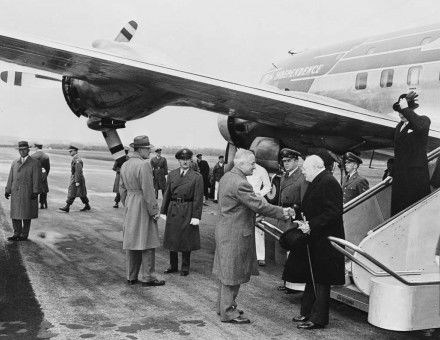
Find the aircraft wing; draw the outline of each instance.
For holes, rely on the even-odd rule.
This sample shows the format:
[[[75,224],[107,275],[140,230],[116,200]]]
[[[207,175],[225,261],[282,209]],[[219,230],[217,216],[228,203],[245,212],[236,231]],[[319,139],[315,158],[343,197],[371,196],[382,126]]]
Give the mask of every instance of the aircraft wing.
[[[299,133],[327,134],[336,135],[349,134],[369,140],[374,140],[378,138],[392,139],[393,130],[397,122],[396,118],[373,112],[325,97],[311,94],[291,91],[285,92],[239,84],[151,63],[136,56],[118,56],[101,50],[75,47],[54,42],[50,42],[3,34],[0,33],[0,60],[11,63],[68,76],[98,84],[102,82],[126,82],[168,93],[173,100],[168,104],[190,106],[273,126],[289,128]],[[111,118],[124,120],[124,116]],[[439,131],[431,131],[439,137]]]

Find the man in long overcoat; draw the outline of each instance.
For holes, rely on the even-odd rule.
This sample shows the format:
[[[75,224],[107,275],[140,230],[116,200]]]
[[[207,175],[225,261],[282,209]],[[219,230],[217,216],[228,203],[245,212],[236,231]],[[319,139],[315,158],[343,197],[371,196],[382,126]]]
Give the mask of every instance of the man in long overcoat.
[[[189,273],[191,251],[200,249],[200,242],[199,225],[202,213],[203,203],[203,180],[201,174],[191,169],[190,166],[191,159],[193,154],[191,150],[185,148],[178,151],[175,156],[179,162],[179,167],[169,173],[165,192],[162,203],[161,212],[162,216],[166,221],[163,247],[170,250],[170,266],[164,273],[173,273],[178,271],[178,252],[182,253],[181,275],[186,277]]]
[[[367,180],[358,173],[358,169],[363,160],[358,156],[351,152],[347,152],[345,155],[345,170],[347,174],[344,179],[342,183],[343,195],[343,202],[344,204],[350,201],[364,192],[369,189],[369,184]]]
[[[308,185],[299,167],[299,158],[301,155],[298,151],[284,147],[280,152],[280,156],[285,172],[280,181],[280,186],[279,205],[282,207],[293,207],[298,214],[301,210],[301,203]],[[289,254],[283,274],[284,286],[277,288],[280,290],[285,290],[286,294],[299,292],[303,290],[304,286],[293,283],[286,279],[286,273],[288,270],[287,263],[292,252],[289,252]],[[291,221],[287,220],[288,221],[278,221],[278,226],[280,230],[285,231],[293,226]]]
[[[221,321],[239,324],[250,323],[249,319],[241,316],[243,312],[237,309],[236,298],[241,284],[248,282],[252,273],[258,273],[255,246],[255,213],[280,219],[285,219],[294,214],[293,209],[280,207],[269,204],[264,198],[256,195],[246,177],[252,174],[255,167],[255,156],[251,151],[240,149],[235,156],[233,169],[225,174],[220,181],[219,190],[219,212],[220,218],[215,231],[215,241],[216,245],[213,268],[213,272],[220,280],[217,307],[217,312],[221,317]]]
[[[65,207],[59,208],[59,210],[69,213],[70,209],[70,205],[72,205],[76,197],[79,197],[85,205],[80,211],[87,211],[91,209],[87,195],[87,192],[85,180],[83,173],[83,162],[78,153],[78,148],[74,146],[70,145],[68,151],[72,158],[71,165],[71,175],[68,190],[67,198]]]
[[[412,91],[406,95],[401,95],[398,102],[393,105],[393,109],[398,112],[401,120],[396,127],[394,139],[394,157],[392,189],[391,210],[392,215],[396,214],[430,193],[429,175],[427,155],[427,146],[429,130],[431,121],[427,116],[421,116],[413,111],[419,106],[416,102],[417,98],[417,94]]]
[[[345,283],[345,276],[344,257],[331,246],[328,236],[333,236],[344,239],[344,232],[342,215],[343,211],[343,198],[341,186],[330,172],[325,169],[323,160],[316,155],[308,156],[303,164],[303,172],[307,181],[310,182],[302,201],[302,212],[307,222],[299,221],[299,228],[305,233],[309,234],[308,247],[304,245],[300,246],[292,252],[292,256],[288,264],[289,270],[287,279],[292,282],[306,283],[305,290],[301,302],[301,315],[293,318],[294,322],[303,322],[297,326],[304,329],[324,328],[328,323],[329,317],[330,285],[341,285]]]
[[[161,156],[162,149],[159,148],[155,150],[156,155],[150,161],[153,171],[154,187],[156,195],[156,200],[158,197],[158,193],[161,189],[163,196],[166,185],[166,177],[168,173],[167,161],[166,158]]]
[[[142,267],[141,277],[144,286],[160,286],[165,284],[165,281],[158,279],[155,270],[155,249],[160,245],[157,221],[159,217],[159,209],[154,190],[152,170],[150,163],[146,161],[149,157],[151,145],[147,136],[139,136],[134,138],[134,142],[130,146],[134,148],[134,152],[126,162],[122,165],[120,173],[120,191],[122,204],[126,207],[124,216],[123,231],[123,248],[126,252],[126,268],[127,282],[131,285],[137,283],[140,269]]]
[[[38,218],[38,196],[41,186],[41,168],[39,162],[35,159],[29,156],[29,143],[21,140],[18,144],[18,149],[20,154],[20,158],[12,162],[12,163],[5,190],[5,196],[7,200],[11,196],[11,207],[10,214],[12,221],[14,232],[13,236],[7,238],[11,241],[22,241],[28,239],[29,232],[31,223],[31,219]]]
[[[128,159],[128,148],[125,148],[125,157],[120,160],[116,160],[114,163],[112,170],[116,172],[113,188],[113,192],[116,193],[114,201],[115,203],[112,208],[119,208],[120,196],[119,188],[120,178],[120,170],[122,166]]]
[[[43,144],[38,143],[34,143],[36,150],[31,156],[33,158],[38,160],[40,164],[42,173],[41,180],[40,196],[39,201],[40,205],[40,209],[47,209],[47,193],[49,192],[48,183],[48,177],[50,169],[50,160],[48,155],[42,151]]]
[[[218,188],[220,180],[224,174],[225,162],[224,164],[224,159],[223,155],[218,157],[218,162],[214,165],[213,169],[213,173],[214,191],[214,202],[218,202]]]
[[[198,167],[203,179],[204,189],[204,193],[205,199],[208,199],[209,194],[208,192],[209,186],[209,182],[210,168],[208,162],[202,159],[202,154],[201,154],[196,155]]]

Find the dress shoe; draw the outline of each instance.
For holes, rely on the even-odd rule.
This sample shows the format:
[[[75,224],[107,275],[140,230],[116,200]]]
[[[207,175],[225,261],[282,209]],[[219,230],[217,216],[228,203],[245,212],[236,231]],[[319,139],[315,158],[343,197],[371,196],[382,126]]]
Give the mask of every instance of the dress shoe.
[[[259,266],[263,266],[264,267],[266,265],[265,260],[258,260],[258,264]]]
[[[20,240],[20,236],[18,235],[14,235],[9,237],[6,239],[9,241],[18,241]]]
[[[119,208],[118,202],[117,204],[116,202],[113,206],[113,208]]]
[[[287,288],[283,285],[279,285],[281,286],[278,286],[275,288],[279,291],[285,291]]]
[[[218,203],[218,200],[213,200],[214,203]]]
[[[161,286],[165,285],[165,281],[164,280],[160,280],[156,279],[151,281],[145,282],[144,283],[143,281],[142,286]]]
[[[298,290],[291,289],[286,287],[285,292],[285,294],[295,294],[302,293],[302,291]]]
[[[305,329],[309,330],[316,329],[320,329],[326,327],[323,325],[317,324],[311,321],[307,321],[302,323],[297,326],[298,329]]]
[[[239,317],[229,320],[223,321],[221,321],[226,323],[241,324],[249,324],[250,322],[251,321],[247,318],[241,316],[237,316]]]
[[[71,206],[67,205],[61,208],[58,209],[67,213],[69,213],[70,207]]]
[[[27,241],[28,239],[28,237],[26,236],[19,236],[18,241]]]
[[[43,202],[41,205],[40,203],[40,209],[45,209],[44,206]]]
[[[47,209],[48,207],[47,202],[44,202],[44,208]]]
[[[138,283],[138,279],[133,279],[135,280],[127,280],[127,284],[129,285],[133,285],[137,283]]]
[[[244,311],[236,308],[237,307],[232,307],[241,315],[245,314],[244,313]],[[220,315],[220,312],[217,312],[217,315]]]
[[[181,271],[180,274],[180,276],[188,276],[189,272],[190,271]]]
[[[301,315],[297,315],[299,316],[294,316],[292,319],[293,322],[304,322],[308,321],[308,317]]]
[[[86,211],[91,210],[91,208],[89,204],[87,204],[81,209],[79,210],[82,212]]]
[[[179,271],[177,269],[169,268],[165,270],[164,273],[166,274],[175,273]]]

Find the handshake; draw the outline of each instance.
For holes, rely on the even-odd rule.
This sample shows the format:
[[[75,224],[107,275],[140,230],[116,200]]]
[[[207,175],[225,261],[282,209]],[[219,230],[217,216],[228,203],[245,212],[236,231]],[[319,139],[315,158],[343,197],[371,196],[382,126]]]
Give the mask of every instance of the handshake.
[[[289,207],[285,207],[287,208],[283,208],[283,215],[284,220],[290,219],[289,218],[293,220],[295,218],[296,214],[294,209]]]

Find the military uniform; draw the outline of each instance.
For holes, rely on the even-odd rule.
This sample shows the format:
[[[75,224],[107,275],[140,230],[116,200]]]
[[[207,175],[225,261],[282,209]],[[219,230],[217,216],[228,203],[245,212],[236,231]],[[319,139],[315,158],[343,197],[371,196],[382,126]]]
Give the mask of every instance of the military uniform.
[[[168,174],[167,159],[159,155],[159,157],[157,156],[151,158],[150,163],[153,170],[154,190],[155,188],[156,194],[156,199],[158,196],[158,191],[162,189],[162,195],[166,187],[166,175]],[[161,149],[157,149],[156,152],[161,152]]]
[[[358,174],[357,169],[362,162],[362,159],[358,156],[351,152],[347,152],[345,155],[345,166],[350,168],[346,171],[352,171],[344,179],[342,184],[343,194],[343,204],[347,203],[364,192],[369,189],[369,184],[367,180]],[[353,162],[353,165],[346,165]]]
[[[200,249],[200,237],[198,224],[201,218],[203,203],[203,180],[201,174],[191,169],[184,170],[180,167],[169,173],[165,192],[162,203],[161,214],[166,214],[166,222],[163,247],[170,250],[170,267],[165,273],[177,272],[178,266],[178,252],[182,252],[182,260],[181,275],[188,275],[190,264],[190,255],[191,251]],[[190,159],[193,153],[187,149],[182,149],[177,152],[176,159]]]
[[[50,161],[49,156],[40,149],[38,149],[35,153],[30,156],[39,161],[41,167],[42,173],[41,178],[40,199],[39,197],[40,208],[43,209],[47,208],[47,193],[49,192],[48,183],[48,176],[50,169]],[[41,144],[35,144],[36,148],[42,146]]]

